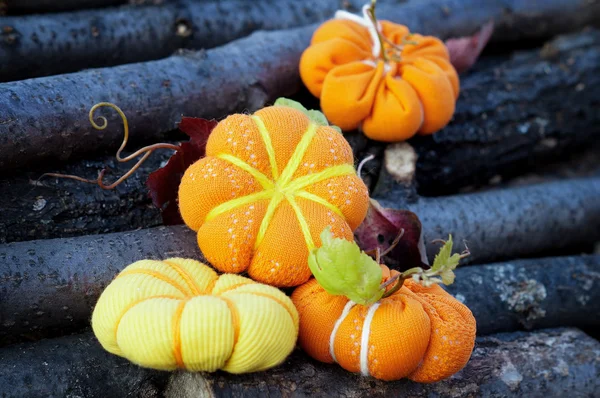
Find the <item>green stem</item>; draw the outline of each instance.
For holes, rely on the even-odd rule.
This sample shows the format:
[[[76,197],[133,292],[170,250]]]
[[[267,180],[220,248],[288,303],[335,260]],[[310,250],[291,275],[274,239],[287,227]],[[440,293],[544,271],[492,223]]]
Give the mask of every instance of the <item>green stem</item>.
[[[391,278],[380,286],[380,289],[384,289],[388,286],[395,282],[396,282],[394,286],[383,294],[382,299],[390,296],[399,290],[403,285],[404,281],[412,275],[417,273],[421,273],[426,272],[420,267],[413,267],[413,268],[398,274]]]
[[[375,14],[376,0],[371,0],[371,4],[368,10],[369,16],[374,26],[375,30],[377,33],[377,35],[380,47],[380,54],[384,61],[386,62],[389,60],[385,52],[384,39],[378,28],[378,23]]]
[[[387,291],[383,294],[382,298],[385,298],[390,296],[397,292],[403,285],[403,284],[406,279],[407,278],[401,277],[401,274],[399,274],[395,276],[397,282],[391,289]],[[391,280],[395,278],[390,279]]]

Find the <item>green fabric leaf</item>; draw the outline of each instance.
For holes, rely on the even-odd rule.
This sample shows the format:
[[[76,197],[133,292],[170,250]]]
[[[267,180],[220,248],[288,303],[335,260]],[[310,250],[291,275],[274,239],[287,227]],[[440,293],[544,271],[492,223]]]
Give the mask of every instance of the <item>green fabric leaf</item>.
[[[301,103],[283,97],[279,97],[274,103],[275,106],[285,106],[293,108],[302,112],[308,116],[311,121],[318,125],[329,126],[329,123],[327,119],[323,113],[317,110],[307,110]],[[337,126],[330,126],[331,127],[340,133],[343,131]]]
[[[293,108],[298,110],[308,115],[308,111],[301,103],[286,98],[280,97],[275,101],[274,105],[277,106],[285,106]]]
[[[330,125],[327,119],[323,113],[319,111],[315,110],[309,110],[307,114],[311,120],[317,124],[326,126]]]
[[[369,256],[360,250],[357,244],[343,239],[334,238],[328,226],[321,234],[322,247],[313,250],[310,254],[308,262],[311,271],[319,283],[330,295],[342,295],[359,304],[365,305],[373,303],[380,299],[385,292],[380,287],[382,276],[382,271],[380,266]]]
[[[459,254],[457,253],[452,254],[453,244],[452,237],[450,234],[448,241],[445,243],[436,256],[432,267],[429,271],[429,273],[441,276],[441,281],[447,285],[454,283],[455,275],[453,271],[459,264],[461,258]]]

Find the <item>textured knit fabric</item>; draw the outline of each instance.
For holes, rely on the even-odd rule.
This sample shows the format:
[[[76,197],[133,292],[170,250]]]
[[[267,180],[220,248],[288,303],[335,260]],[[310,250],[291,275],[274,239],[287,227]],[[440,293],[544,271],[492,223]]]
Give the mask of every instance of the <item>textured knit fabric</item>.
[[[427,383],[442,380],[457,372],[465,366],[473,350],[476,332],[476,322],[469,309],[438,286],[426,288],[409,279],[399,291],[369,306],[356,305],[343,296],[331,296],[313,279],[293,291],[292,299],[300,315],[299,343],[308,354],[317,360],[328,363],[337,362],[346,370],[385,380],[396,380],[407,377],[415,381]],[[384,280],[396,274],[384,267]]]
[[[214,371],[220,369],[233,373],[241,373],[264,370],[280,364],[294,348],[298,331],[298,314],[290,299],[276,288],[260,284],[237,275],[226,274],[219,277],[210,267],[191,259],[172,258],[162,261],[143,260],[132,264],[123,270],[103,292],[93,312],[92,325],[95,335],[107,351],[126,358],[140,366],[163,370],[186,369],[192,371]]]
[[[367,28],[357,22],[344,19],[334,19],[324,23],[314,33],[310,47],[305,50],[300,60],[300,73],[303,81],[312,94],[320,98],[323,112],[331,122],[346,131],[362,127],[364,134],[373,139],[390,142],[405,140],[416,134],[431,134],[441,129],[450,121],[455,109],[455,103],[459,93],[459,78],[449,60],[449,54],[444,44],[437,38],[411,34],[405,26],[381,20],[381,34],[401,49],[398,54],[401,60],[384,62],[379,55],[375,57],[373,51],[381,45],[373,42]],[[386,44],[386,49],[392,47]]]
[[[266,107],[252,115],[237,114],[230,116],[218,124],[209,137],[205,157],[194,164],[185,172],[179,190],[179,203],[182,216],[187,225],[198,233],[198,243],[204,255],[220,271],[232,273],[247,272],[255,280],[277,286],[296,286],[307,281],[311,275],[308,265],[308,251],[320,245],[320,233],[329,225],[335,237],[353,240],[353,231],[364,219],[368,206],[368,190],[353,168],[353,156],[350,146],[340,133],[329,127],[314,125],[303,112],[284,106]]]

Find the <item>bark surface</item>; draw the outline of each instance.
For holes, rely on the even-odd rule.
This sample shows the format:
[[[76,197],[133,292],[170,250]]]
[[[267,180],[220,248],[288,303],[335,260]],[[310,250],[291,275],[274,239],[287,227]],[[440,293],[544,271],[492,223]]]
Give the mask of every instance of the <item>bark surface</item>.
[[[115,130],[99,135],[88,128],[87,109],[99,101],[110,101],[119,105],[128,115],[134,136],[143,136],[146,141],[157,140],[173,128],[181,115],[221,118],[236,111],[257,109],[276,98],[294,93],[300,84],[297,65],[302,52],[308,45],[316,24],[301,28],[258,33],[212,50],[179,54],[161,60],[8,83],[2,85],[0,93],[0,169],[14,168],[51,159],[66,160],[74,154],[83,154],[118,146],[120,135]],[[478,1],[472,8],[458,0],[410,2],[405,6],[379,10],[392,21],[406,21],[414,31],[442,36],[471,34],[488,19],[497,19],[500,34],[509,22],[519,20],[515,15],[520,15],[529,27],[544,25],[549,15],[531,9],[531,2],[501,0],[481,5]],[[564,0],[537,2],[547,11],[558,12],[562,20],[551,25],[553,33],[568,31],[574,26],[563,22],[568,21]],[[600,8],[600,0],[567,2],[578,8],[585,4]],[[592,9],[577,15],[586,17],[593,14]],[[435,14],[441,19],[435,21]]]
[[[249,3],[242,0],[210,1],[178,0],[158,5],[118,7],[55,14],[0,18],[0,24],[4,30],[4,39],[0,44],[0,81],[4,81],[77,71],[83,68],[107,66],[151,60],[168,56],[180,48],[197,49],[213,47],[247,35],[256,30],[273,30],[307,25],[331,18],[339,8],[357,12],[366,1],[360,0],[307,0],[300,2],[292,0],[260,0]],[[473,33],[477,26],[493,18],[497,26],[496,41],[539,39],[577,29],[600,20],[600,2],[585,0],[556,0],[532,3],[526,0],[498,0],[482,3],[475,0],[389,0],[378,5],[380,17],[407,24],[414,31],[446,37],[452,35]],[[41,0],[29,0],[20,2],[9,1],[5,8],[10,12],[42,11],[52,9],[52,2]],[[78,8],[116,4],[120,1],[85,0]],[[54,6],[54,10],[74,8],[71,0],[59,6]]]
[[[61,335],[81,328],[88,324],[92,310],[101,292],[120,270],[131,263],[144,259],[162,259],[171,257],[202,258],[197,245],[195,234],[185,226],[165,227],[116,234],[94,235],[68,239],[45,240],[8,244],[0,248],[0,345],[23,339],[36,339],[48,335]]]
[[[422,223],[428,257],[432,260],[439,249],[439,244],[430,243],[437,238],[446,239],[451,234],[458,247],[465,241],[472,253],[464,263],[481,263],[532,256],[548,253],[589,250],[600,240],[600,177],[568,180],[493,190],[477,193],[418,199],[414,202],[406,202],[403,191],[394,196],[393,191],[383,198],[375,198],[385,207],[407,209],[417,214]]]
[[[0,177],[0,195],[4,198],[0,208],[0,243],[115,232],[154,227],[162,224],[161,211],[152,204],[148,189],[145,184],[150,173],[160,167],[173,154],[172,150],[161,150],[153,153],[150,157],[132,176],[113,190],[104,190],[96,185],[66,179],[48,178],[39,179],[43,172],[56,172],[95,179],[102,168],[109,167],[104,181],[112,182],[125,173],[136,162],[120,163],[116,161],[114,155],[103,156],[97,159],[76,161],[62,167],[16,174],[12,176]],[[136,148],[134,144],[127,147]]]
[[[462,190],[540,170],[547,164],[574,158],[591,168],[599,162],[580,160],[579,149],[599,147],[597,138],[600,133],[600,113],[596,111],[600,94],[600,31],[592,31],[563,37],[551,42],[541,50],[528,51],[512,57],[484,57],[477,69],[462,78],[463,93],[458,103],[457,115],[451,125],[431,137],[422,137],[411,142],[417,162],[415,167],[399,176],[396,170],[381,167],[379,162],[406,165],[404,143],[399,151],[390,146],[382,157],[383,144],[369,141],[359,131],[346,134],[358,161],[370,153],[377,155],[377,159],[366,164],[362,174],[369,185],[380,176],[378,183],[371,192],[376,197],[393,198],[396,207],[402,206],[404,200],[417,200],[415,188],[423,195],[438,195]],[[151,207],[145,184],[146,176],[168,158],[170,151],[155,153],[135,175],[115,191],[102,191],[95,186],[61,180],[46,179],[37,187],[30,182],[48,171],[79,175],[92,179],[105,164],[113,170],[108,178],[122,174],[129,165],[116,165],[112,156],[79,161],[57,168],[41,162],[32,171],[0,178],[0,191],[5,199],[0,214],[0,242],[6,242],[121,231],[160,225],[159,212]],[[77,134],[85,134],[85,140],[101,144],[109,135],[114,143],[122,139],[119,121],[113,119],[107,129],[102,132],[91,129],[82,110],[83,119]],[[298,98],[309,107],[319,105],[303,89]],[[412,189],[407,193],[403,184],[395,182],[394,178],[404,178]],[[134,141],[127,148],[135,148],[139,144]],[[553,57],[543,56],[557,50]],[[31,133],[40,140],[37,131]],[[180,119],[174,117],[173,126]],[[564,106],[567,97],[569,107]]]
[[[94,8],[107,7],[126,3],[128,0],[63,0],[59,1],[51,0],[0,0],[0,6],[6,14],[24,14],[50,12],[56,12],[89,8]],[[139,0],[143,1],[147,0]]]
[[[456,281],[445,289],[470,308],[477,321],[478,334],[484,335],[522,329],[535,329],[565,325],[585,327],[600,327],[600,317],[591,314],[600,314],[600,268],[600,255],[556,257],[534,259],[526,259],[471,267],[459,268],[456,272]]]
[[[454,193],[467,186],[484,186],[499,179],[514,177],[537,168],[546,163],[555,162],[592,145],[596,145],[600,134],[600,114],[597,110],[600,105],[600,31],[590,30],[578,34],[562,36],[548,43],[540,49],[517,52],[509,58],[499,57],[483,58],[478,67],[461,78],[461,93],[453,120],[447,127],[432,136],[418,137],[410,141],[418,157],[415,177],[418,193],[428,196]],[[389,172],[383,167],[380,184],[375,191],[376,197],[394,186]]]
[[[82,155],[110,148],[117,148],[122,140],[121,120],[116,113],[105,109],[98,112],[107,116],[110,126],[100,133],[89,126],[88,111],[93,104],[104,101],[112,102],[118,105],[128,117],[132,135],[154,143],[176,127],[182,115],[209,118],[222,118],[237,111],[258,109],[278,97],[294,93],[299,86],[298,65],[301,50],[308,45],[313,26],[289,30],[272,32],[260,32],[218,48],[206,51],[183,53],[162,60],[87,71],[71,74],[6,83],[1,86],[0,97],[0,169],[20,167],[36,162],[40,164],[51,159],[64,161],[75,154]]]
[[[331,18],[340,5],[340,0],[325,0],[289,1],[261,0],[250,2],[243,0],[211,1],[182,0],[167,2],[161,5],[129,6],[42,15],[32,15],[13,17],[0,17],[0,26],[4,26],[5,38],[0,44],[0,82],[77,71],[84,68],[108,66],[159,59],[170,56],[178,49],[199,49],[215,47],[248,35],[257,30],[278,30],[307,25]],[[269,49],[264,47],[263,52]]]
[[[194,232],[183,226],[176,226],[130,232],[72,238],[12,243],[0,246],[0,344],[7,344],[15,341],[60,335],[80,329],[87,324],[93,308],[101,292],[120,270],[135,261],[148,258],[188,257],[202,260]],[[523,260],[515,262],[458,269],[457,285],[451,288],[451,292],[473,306],[482,333],[516,330],[522,328],[574,325],[597,325],[600,320],[588,314],[600,312],[600,289],[593,289],[600,270],[600,261],[597,256]],[[491,254],[513,258],[525,254],[534,255],[542,243],[555,240],[554,233],[562,238],[569,237],[571,244],[578,244],[584,226],[578,224],[571,230],[554,231],[540,224],[541,231],[519,234],[505,226],[504,235],[485,234],[491,220],[482,215],[494,212],[484,207],[476,220],[481,223],[468,241],[474,257],[480,260]],[[600,204],[597,200],[600,190],[600,182],[594,197],[590,192],[588,200],[596,202],[596,214],[583,213],[582,219],[594,217],[593,232],[597,240],[600,235]],[[427,237],[436,234],[428,218],[421,215]],[[505,245],[486,252],[477,252],[483,242],[492,245]],[[466,231],[455,226],[452,232],[458,243]],[[450,214],[465,215],[464,211],[443,205]],[[554,184],[553,189],[564,192],[572,200],[574,194]],[[431,216],[439,213],[440,206],[429,206]],[[463,224],[464,220],[458,218],[453,221],[443,220],[454,225]],[[544,223],[547,219],[541,216],[530,223]],[[432,244],[431,251],[435,253],[440,248]],[[540,212],[549,212],[537,203]],[[514,221],[506,221],[506,226],[513,225]],[[544,232],[546,241],[539,237]],[[499,196],[494,192],[485,195]]]
[[[281,366],[265,372],[243,375],[232,375],[220,372],[209,374],[179,372],[171,373],[142,369],[102,350],[91,333],[28,344],[17,345],[0,350],[0,360],[4,366],[0,376],[0,395],[7,398],[12,397],[84,396],[88,398],[112,396],[149,398],[163,395],[168,398],[275,396],[310,396],[385,397],[392,396],[421,397],[442,396],[446,397],[487,396],[517,397],[530,396],[594,396],[600,387],[600,343],[577,329],[547,329],[532,333],[508,333],[479,338],[470,361],[463,370],[447,380],[432,384],[419,384],[407,381],[384,382],[347,372],[337,365],[326,365],[312,360],[300,351],[295,351]]]

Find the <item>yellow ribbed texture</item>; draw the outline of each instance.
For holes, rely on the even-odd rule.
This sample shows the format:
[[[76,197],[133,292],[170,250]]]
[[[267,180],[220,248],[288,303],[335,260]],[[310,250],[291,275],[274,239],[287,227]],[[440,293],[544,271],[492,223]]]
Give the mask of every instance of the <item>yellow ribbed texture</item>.
[[[276,288],[258,283],[237,275],[227,274],[219,276],[209,267],[192,259],[173,258],[162,261],[144,260],[131,264],[116,277],[101,295],[92,316],[92,328],[101,345],[109,352],[126,358],[140,366],[163,370],[172,370],[181,368],[192,371],[215,371],[220,369],[233,373],[243,373],[264,370],[279,364],[293,351],[298,333],[298,314],[290,299]]]

